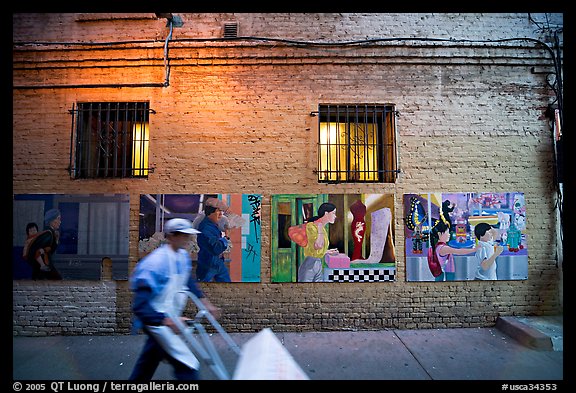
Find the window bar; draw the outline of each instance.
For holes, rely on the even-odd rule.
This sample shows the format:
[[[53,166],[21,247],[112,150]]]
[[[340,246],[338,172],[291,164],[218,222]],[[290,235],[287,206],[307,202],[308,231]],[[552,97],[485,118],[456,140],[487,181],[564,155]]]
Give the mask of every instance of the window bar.
[[[123,118],[121,122],[122,126],[120,143],[121,165],[121,177],[124,178],[128,176],[127,171],[127,153],[130,147],[128,141],[130,141],[128,131],[129,124],[128,111],[123,111]]]
[[[126,177],[126,170],[125,166],[126,162],[125,155],[126,125],[126,121],[122,117],[123,112],[120,109],[120,105],[118,105],[116,120],[116,137],[115,145],[116,156],[115,165],[116,169],[115,172],[115,177],[119,177],[122,178]]]
[[[326,159],[325,161],[320,161],[322,164],[322,171],[320,174],[322,177],[324,181],[328,180],[328,152],[329,154],[328,150],[326,154]],[[327,119],[327,114],[321,112],[320,115],[320,120],[326,122],[326,128],[330,125],[326,119]],[[320,146],[321,150],[327,149],[326,148],[327,143],[328,145],[328,140],[327,138],[324,142],[320,141],[321,145]],[[329,127],[326,130],[326,135],[328,135],[329,131]],[[331,108],[327,108],[328,112]],[[321,134],[319,138],[322,138]],[[322,156],[319,158],[322,160]]]
[[[365,109],[361,111],[362,108],[356,105],[356,148],[357,152],[356,159],[356,172],[354,177],[354,181],[359,181],[364,173],[361,165],[363,160],[362,153],[364,153],[362,144],[364,140],[364,134],[365,130],[362,128],[365,123],[361,120],[362,112],[365,114]]]
[[[139,126],[139,131],[138,129],[139,134],[137,139],[138,147],[137,151],[139,156],[138,176],[144,176],[145,172],[143,168],[144,168],[145,159],[144,161],[145,153],[144,149],[145,141],[145,135],[146,137],[145,128],[145,110],[144,106],[139,107],[139,111],[136,124]]]
[[[329,104],[327,107],[327,124],[326,147],[326,181],[331,181],[332,172],[331,161],[331,149],[332,151],[330,138],[331,132],[331,121],[330,123],[331,117],[331,108]]]
[[[148,165],[149,161],[145,157],[151,158],[148,154],[148,149],[150,146],[150,128],[148,125],[148,134],[146,131],[146,127],[149,121],[148,116],[148,105],[143,103],[142,108],[142,128],[142,158],[140,167],[142,168],[142,176],[147,176],[149,172],[148,171]]]
[[[369,109],[368,105],[364,105],[364,124],[363,137],[364,145],[363,147],[364,155],[363,159],[364,167],[362,174],[363,175],[361,180],[365,181],[370,180],[369,169],[370,167],[368,161],[370,159],[369,150],[370,152],[369,139],[369,132],[368,121]]]
[[[394,176],[393,172],[390,172],[391,169],[394,169],[392,165],[386,165],[391,162],[389,143],[389,138],[390,136],[388,130],[391,130],[392,123],[389,124],[390,116],[393,112],[390,111],[388,106],[384,107],[383,122],[383,141],[382,145],[383,153],[383,158],[384,168],[389,170],[384,171],[385,181],[389,181]]]
[[[342,161],[341,156],[342,155],[341,150],[343,144],[341,134],[340,128],[341,120],[341,111],[340,105],[336,105],[336,130],[335,134],[336,140],[336,150],[335,161],[333,169],[335,174],[335,181],[338,182],[342,181],[342,176],[343,174],[341,164]],[[346,134],[347,132],[346,127],[346,123],[344,123],[344,140],[347,141]]]
[[[368,146],[367,145],[368,120],[367,105],[364,105],[359,113],[359,116],[363,115],[361,123],[359,125],[359,147],[358,168],[359,172],[357,178],[363,180],[363,181],[367,180],[366,174],[367,168],[366,163]]]
[[[140,130],[139,145],[140,143],[139,153],[140,157],[139,166],[140,170],[139,175],[142,176],[145,174],[144,167],[145,162],[144,158],[145,154],[144,149],[146,133],[145,132],[145,121],[144,107],[140,108],[141,114],[142,115],[138,117],[139,120]]]
[[[351,109],[349,105],[345,105],[345,113],[344,117],[345,121],[346,138],[347,146],[347,155],[345,158],[345,167],[340,167],[340,170],[343,175],[342,181],[349,182],[351,177],[351,171],[352,164],[355,159],[356,154],[355,149],[355,131],[353,127],[354,118],[351,115],[352,107]]]
[[[325,120],[327,128],[326,131],[326,146],[327,150],[326,159],[326,167],[325,180],[328,182],[334,181],[333,177],[334,173],[334,166],[332,153],[334,153],[334,157],[336,157],[337,151],[337,146],[333,144],[331,136],[333,127],[337,127],[336,121],[332,122],[334,116],[333,112],[334,108],[330,105],[326,106]]]
[[[369,107],[371,106],[366,105],[366,131],[365,142],[366,146],[365,165],[366,172],[365,179],[373,183],[375,177],[374,174],[374,169],[372,165],[373,149],[373,136],[374,124],[376,113],[376,106]]]
[[[73,102],[72,111],[72,122],[71,129],[70,144],[70,148],[69,169],[69,173],[71,177],[74,177],[73,173],[75,170],[73,167],[73,157],[75,157],[74,152],[74,126],[76,118],[76,113],[74,110],[75,105]]]
[[[376,181],[380,180],[380,175],[379,177],[377,162],[376,163],[377,155],[377,147],[376,143],[378,127],[378,109],[376,105],[373,106],[371,136],[370,141],[370,145],[372,150],[372,154],[370,156],[371,172],[374,176],[373,177],[373,181],[377,182]]]
[[[321,128],[323,116],[321,109],[321,105],[319,106],[318,117],[318,142],[317,159],[318,167],[317,178],[319,182],[323,180],[323,172],[322,151],[323,147],[322,142],[322,128]]]
[[[139,160],[136,162],[139,162],[139,166],[137,168],[137,176],[143,176],[145,172],[143,169],[144,161],[144,149],[143,147],[145,142],[144,139],[145,137],[144,108],[134,108],[137,112],[136,114],[135,123],[138,128],[137,129],[138,136],[137,139],[138,148],[135,150],[138,152]]]
[[[96,147],[95,152],[96,152],[94,169],[95,169],[95,176],[89,176],[92,177],[101,177],[100,165],[101,167],[101,156],[102,122],[102,104],[98,102],[98,106],[96,116],[97,116],[96,123],[96,129],[94,130],[95,136]],[[90,150],[89,153],[90,155]]]
[[[105,148],[103,144],[104,142],[104,135],[106,126],[105,121],[103,117],[106,109],[104,105],[100,104],[98,115],[98,120],[99,124],[98,129],[98,157],[97,164],[96,168],[98,177],[106,177],[106,172],[105,174],[104,169],[103,160],[104,160],[103,156],[105,152]]]
[[[82,177],[86,176],[87,170],[88,170],[91,157],[88,153],[86,146],[90,147],[91,135],[90,133],[82,132],[78,136],[77,144],[77,148],[80,152],[80,159],[78,160],[79,176]],[[87,123],[89,128],[90,124],[91,125],[90,121],[92,117],[88,116],[88,123],[86,120],[85,105],[82,105],[81,110],[79,110],[79,117],[78,127],[85,128]],[[88,127],[89,132],[91,131]]]
[[[135,167],[136,159],[135,155],[137,150],[136,147],[137,142],[136,129],[136,116],[129,112],[129,104],[127,104],[126,116],[127,130],[129,134],[128,138],[130,142],[130,146],[126,152],[127,160],[130,159],[130,162],[127,162],[127,167],[129,172],[127,176],[133,177],[137,177],[137,172]]]
[[[111,109],[111,104],[108,102],[105,114],[105,123],[104,121],[105,132],[103,144],[104,164],[104,177],[108,177],[110,169],[110,162],[109,164],[111,154],[110,153],[110,143],[111,121],[110,117]]]
[[[378,176],[378,181],[384,181],[384,175],[383,171],[385,167],[382,162],[382,151],[381,146],[383,142],[382,134],[382,130],[385,129],[385,106],[379,113],[376,123],[375,136],[375,152],[376,150],[375,159],[375,165],[377,170]]]
[[[76,177],[82,177],[84,169],[82,165],[83,161],[84,151],[84,144],[82,141],[84,134],[78,131],[80,128],[84,126],[84,113],[83,111],[84,107],[79,104],[77,108],[76,119],[75,131],[76,133],[75,137],[76,155],[76,160],[75,158],[76,166]]]
[[[379,161],[382,167],[380,174],[384,177],[384,181],[388,181],[388,175],[386,162],[387,160],[387,150],[386,146],[387,140],[387,131],[388,127],[387,123],[388,117],[388,107],[384,105],[382,116],[381,124],[379,132],[379,136],[382,140],[382,143],[380,143],[379,154]]]
[[[382,156],[381,154],[380,147],[381,141],[382,139],[380,134],[382,129],[383,125],[382,117],[384,109],[379,110],[375,119],[374,134],[373,138],[374,142],[374,159],[373,157],[374,164],[374,168],[376,172],[376,177],[377,181],[381,182],[383,181],[382,170],[383,168],[380,161]]]
[[[108,142],[109,148],[109,165],[112,167],[110,173],[110,177],[116,177],[118,169],[117,165],[118,161],[118,150],[117,152],[119,135],[118,130],[119,123],[116,114],[120,105],[114,104],[112,107],[108,116],[110,117],[110,129],[111,137]]]
[[[329,181],[338,180],[338,175],[336,171],[338,164],[337,160],[339,156],[338,147],[338,138],[334,142],[331,137],[332,133],[331,127],[332,127],[331,117],[330,113],[332,108],[333,107],[329,106],[328,121],[329,128],[328,137],[328,147],[329,151],[328,158],[328,168],[329,174],[328,179]],[[336,121],[335,124],[336,129],[334,134],[337,135],[339,126],[338,121]],[[332,150],[335,153],[333,161],[332,157]],[[338,106],[336,106],[336,113],[338,113]]]
[[[360,135],[362,130],[361,129],[359,105],[355,105],[354,110],[354,123],[353,121],[354,129],[354,140],[353,138],[354,146],[354,166],[350,169],[354,171],[353,176],[348,178],[353,181],[357,181],[361,174],[360,170],[361,150]]]
[[[375,105],[371,109],[371,113],[369,119],[370,123],[370,127],[367,134],[367,145],[369,153],[367,161],[367,170],[370,177],[370,181],[374,182],[377,177],[376,167],[375,167],[373,162],[375,150],[374,149],[374,137],[375,123],[377,119],[377,109]]]
[[[340,160],[338,164],[338,174],[340,175],[337,180],[348,182],[350,178],[350,162],[353,158],[353,149],[352,130],[350,122],[350,108],[346,104],[344,114],[342,117],[344,119],[344,134],[343,138],[345,142],[345,154],[344,160]],[[339,115],[338,119],[342,118]]]
[[[135,163],[138,162],[136,154],[137,154],[138,150],[137,146],[138,142],[137,127],[137,109],[135,103],[134,115],[130,116],[130,129],[132,145],[130,153],[131,157],[131,162],[130,166],[131,170],[131,177],[138,177],[140,173]]]
[[[119,105],[115,105],[114,118],[113,122],[114,126],[113,128],[114,132],[113,144],[112,149],[112,161],[113,171],[112,176],[117,178],[118,172],[118,156],[119,152],[118,149],[119,143],[120,133],[118,132],[120,123],[119,120]]]
[[[390,140],[389,130],[391,130],[390,126],[392,125],[390,116],[391,112],[386,107],[386,117],[384,118],[385,122],[384,133],[384,143],[381,144],[384,149],[384,158],[386,163],[385,167],[389,169],[386,172],[386,180],[389,181],[393,173],[389,171],[392,169],[392,166],[387,164],[391,163],[390,150],[389,142]]]
[[[351,109],[348,104],[345,107],[345,116],[344,114],[345,128],[346,152],[347,154],[345,158],[345,168],[340,167],[339,169],[342,174],[344,178],[342,180],[346,182],[350,181],[350,169],[352,166],[352,162],[355,158],[354,139],[354,131],[351,122],[353,121],[350,116]]]
[[[344,140],[341,136],[340,126],[342,122],[342,117],[340,104],[335,106],[336,109],[335,124],[335,132],[336,140],[334,145],[335,153],[335,160],[331,168],[332,172],[334,175],[334,181],[338,182],[342,181],[342,175],[343,177],[341,161],[342,163],[341,150],[343,145],[347,143],[346,136],[346,124],[344,121]]]
[[[364,123],[361,120],[361,108],[356,104],[355,124],[356,128],[356,146],[357,154],[355,160],[355,174],[354,181],[358,181],[362,175],[361,166],[362,156],[363,150],[362,152],[363,131],[362,127]]]
[[[362,163],[363,161],[362,179],[360,180],[366,181],[371,181],[370,172],[370,166],[368,162],[370,158],[369,131],[370,133],[369,124],[369,120],[370,110],[368,105],[364,105],[364,113],[363,136],[363,154]]]
[[[391,173],[391,180],[394,181],[396,180],[398,171],[398,167],[396,143],[396,114],[395,110],[391,106],[390,111],[390,115],[391,123],[390,129],[391,135],[391,145],[390,149],[391,163],[391,168],[394,170]]]
[[[338,124],[337,117],[335,118],[336,122],[332,122],[332,106],[328,105],[328,115],[327,119],[328,125],[328,137],[327,141],[329,151],[328,156],[328,167],[327,165],[328,173],[327,181],[333,181],[337,180],[337,173],[334,171],[337,167],[337,162],[332,160],[332,152],[334,152],[334,158],[337,159],[338,155],[338,146],[337,144],[338,140],[332,141],[331,137],[332,133],[332,126],[336,127],[335,135],[337,134],[339,125]],[[335,106],[336,114],[338,113],[338,106]]]
[[[87,132],[85,133],[88,139],[87,149],[85,149],[87,158],[86,167],[86,177],[94,177],[93,174],[92,162],[94,158],[92,154],[91,155],[92,149],[92,144],[94,139],[93,135],[95,134],[95,130],[93,128],[93,105],[91,102],[89,105],[88,117]]]

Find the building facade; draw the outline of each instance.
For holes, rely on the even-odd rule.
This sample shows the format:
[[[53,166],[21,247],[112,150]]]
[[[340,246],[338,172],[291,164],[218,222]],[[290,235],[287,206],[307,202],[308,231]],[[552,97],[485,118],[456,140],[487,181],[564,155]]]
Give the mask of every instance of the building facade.
[[[562,313],[562,267],[557,156],[562,110],[562,14],[409,14],[188,13],[180,14],[13,14],[13,194],[128,195],[129,210],[127,218],[128,272],[138,263],[141,194],[261,194],[260,282],[201,283],[208,296],[223,309],[221,324],[230,332],[252,332],[268,327],[278,331],[365,330],[493,326],[499,315],[557,315]],[[523,193],[527,220],[524,234],[530,244],[526,280],[419,282],[406,279],[404,194],[435,193]],[[384,282],[332,283],[275,282],[272,259],[274,195],[324,195],[391,194],[396,279]],[[100,280],[13,280],[13,335],[125,334],[131,331],[130,293],[127,279],[113,275],[105,262]],[[387,143],[358,142],[358,138],[323,139],[322,125],[345,123],[357,136],[362,124],[375,123],[376,113],[385,113],[376,127]],[[97,121],[118,125],[109,116],[121,114],[130,126],[126,142],[113,132],[98,135],[99,140],[82,139],[82,133]],[[113,149],[99,155],[92,142],[102,149],[104,138]],[[376,151],[374,165],[365,160]]]

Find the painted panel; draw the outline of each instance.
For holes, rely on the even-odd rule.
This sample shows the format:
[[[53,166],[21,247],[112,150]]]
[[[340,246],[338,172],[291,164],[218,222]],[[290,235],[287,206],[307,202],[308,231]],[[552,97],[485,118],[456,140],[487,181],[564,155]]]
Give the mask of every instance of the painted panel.
[[[396,273],[393,225],[394,196],[390,194],[272,194],[271,241],[271,282],[362,282],[395,281]]]
[[[407,281],[453,281],[476,280],[523,280],[528,278],[528,249],[526,231],[526,207],[523,193],[514,192],[504,193],[438,193],[404,194],[406,269]],[[429,263],[434,257],[434,250],[437,251],[436,255],[442,269],[435,275]]]
[[[129,196],[125,194],[15,194],[13,200],[13,279],[55,280],[69,279],[74,280],[100,280],[103,267],[103,260],[109,258],[112,262],[112,279],[124,280],[128,278],[129,236]]]
[[[219,222],[215,223],[220,231],[218,237],[227,238],[228,246],[224,252],[216,256],[213,262],[218,264],[221,268],[220,273],[213,277],[211,271],[204,276],[206,270],[198,270],[199,263],[206,267],[209,262],[199,258],[200,248],[197,235],[193,235],[188,247],[193,263],[193,273],[198,280],[220,282],[260,282],[261,258],[261,206],[262,196],[255,194],[141,194],[140,199],[139,247],[139,258],[143,257],[164,243],[163,225],[166,221],[172,218],[184,218],[190,220],[195,228],[199,228],[202,221],[210,218],[205,215],[205,207],[209,205],[217,206],[224,213]]]

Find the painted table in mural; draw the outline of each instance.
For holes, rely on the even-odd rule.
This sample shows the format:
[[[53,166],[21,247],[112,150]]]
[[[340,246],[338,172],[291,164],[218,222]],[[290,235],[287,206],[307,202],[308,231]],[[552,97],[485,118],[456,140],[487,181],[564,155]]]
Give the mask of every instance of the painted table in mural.
[[[520,280],[527,279],[528,273],[528,249],[525,247],[515,252],[505,249],[501,255],[496,259],[497,267],[497,274],[498,280]],[[435,280],[430,271],[427,259],[427,247],[424,247],[423,254],[414,254],[412,251],[412,239],[406,239],[407,248],[406,257],[406,277],[407,281],[433,281]],[[455,270],[455,280],[459,281],[464,280],[474,280],[478,262],[474,254],[464,256],[454,256]]]

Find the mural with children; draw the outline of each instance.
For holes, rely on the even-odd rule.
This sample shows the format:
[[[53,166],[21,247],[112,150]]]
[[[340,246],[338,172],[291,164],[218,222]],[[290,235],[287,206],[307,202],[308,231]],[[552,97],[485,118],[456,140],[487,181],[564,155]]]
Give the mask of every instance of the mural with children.
[[[129,240],[129,194],[14,194],[13,199],[13,255],[12,259],[13,279],[54,280],[101,280],[105,262],[111,265],[112,279],[123,280],[128,279]]]
[[[474,280],[523,280],[528,278],[528,251],[526,233],[526,207],[523,193],[515,192],[506,193],[438,193],[404,194],[404,220],[407,281],[451,281]]]
[[[188,219],[199,233],[192,236],[187,248],[192,259],[193,273],[198,281],[209,282],[259,282],[261,262],[261,223],[260,219],[262,196],[255,194],[141,194],[140,199],[139,244],[139,258],[143,257],[161,245],[165,243],[164,223],[173,218]]]
[[[395,281],[396,273],[393,228],[392,230],[394,199],[393,194],[272,194],[271,219],[271,282],[362,282]]]

